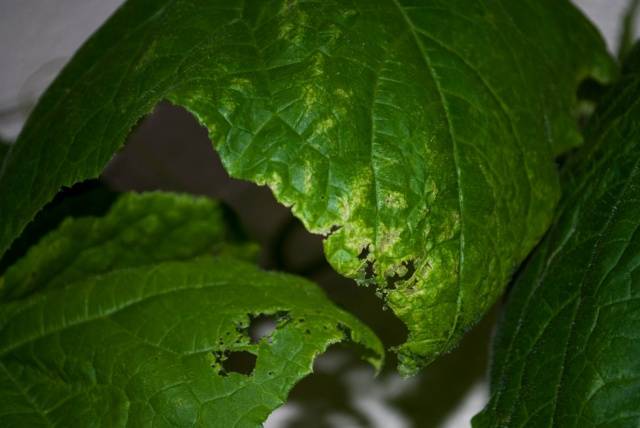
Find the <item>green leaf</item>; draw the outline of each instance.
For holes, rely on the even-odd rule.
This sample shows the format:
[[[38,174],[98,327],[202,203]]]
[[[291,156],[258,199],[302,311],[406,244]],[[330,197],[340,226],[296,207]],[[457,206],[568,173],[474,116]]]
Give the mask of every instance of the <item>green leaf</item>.
[[[627,427],[640,425],[640,221],[640,63],[640,44],[635,54],[636,67],[629,71],[601,105],[588,134],[589,146],[569,165],[564,182],[565,196],[562,208],[550,232],[516,284],[508,302],[495,342],[491,378],[491,400],[483,412],[474,419],[474,426],[483,427]]]
[[[55,229],[68,217],[103,216],[109,209],[118,197],[117,193],[109,189],[99,180],[89,180],[77,184],[70,188],[64,189],[56,195],[54,199],[45,206],[27,226],[18,239],[13,242],[10,248],[0,259],[0,275],[25,255],[27,251],[48,233]]]
[[[98,175],[138,121],[164,99],[187,108],[205,125],[230,175],[270,186],[279,201],[289,206],[311,232],[327,235],[325,250],[328,260],[338,272],[366,283],[376,282],[387,303],[409,327],[408,342],[400,348],[401,369],[408,374],[454,346],[462,334],[491,306],[514,270],[548,227],[560,191],[553,158],[581,141],[571,113],[578,81],[590,75],[606,81],[614,67],[596,30],[565,0],[478,1],[396,0],[303,1],[289,0],[231,0],[206,2],[194,0],[130,0],[85,44],[37,105],[0,176],[0,251],[4,251],[37,211],[62,186]]]
[[[254,244],[233,242],[227,231],[220,205],[207,198],[167,193],[146,193],[142,194],[128,194],[119,198],[105,217],[68,218],[55,230],[47,235],[0,278],[0,299],[5,300],[20,298],[46,286],[51,288],[60,287],[85,277],[108,272],[115,269],[140,266],[173,260],[187,260],[202,255],[224,254],[249,260],[256,260],[257,248]]]
[[[382,364],[382,345],[370,330],[350,315],[334,306],[316,286],[302,279],[283,274],[265,273],[250,264],[232,259],[206,259],[186,262],[167,262],[149,266],[116,270],[0,306],[0,420],[3,427],[50,426],[168,427],[172,426],[259,427],[270,412],[283,403],[295,382],[312,371],[312,360],[332,343],[349,340],[367,347],[367,360],[377,368]],[[280,322],[271,335],[253,344],[248,334],[249,318],[261,314],[278,315]],[[239,351],[257,356],[252,373],[235,372],[225,368],[225,359],[233,357]]]

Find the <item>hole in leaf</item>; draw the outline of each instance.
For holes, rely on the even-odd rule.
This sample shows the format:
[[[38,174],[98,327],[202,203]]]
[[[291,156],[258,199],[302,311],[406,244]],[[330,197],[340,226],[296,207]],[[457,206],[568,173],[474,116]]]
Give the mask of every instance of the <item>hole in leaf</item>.
[[[257,343],[264,338],[272,335],[276,328],[278,323],[278,317],[273,315],[267,315],[261,314],[251,318],[249,327],[248,331],[252,343]]]
[[[370,281],[375,279],[375,275],[374,264],[372,261],[367,261],[365,267],[364,271],[365,275],[365,280]]]
[[[225,353],[219,352],[214,352],[213,354],[217,362],[212,365],[213,368],[218,368],[220,376],[226,376],[230,373],[233,372],[248,376],[252,374],[256,364],[257,357],[253,354],[247,351],[234,351]]]
[[[334,225],[332,225],[329,232],[326,237],[328,237],[332,235],[342,228],[342,226]]]
[[[370,252],[369,250],[369,246],[368,245],[364,247],[363,248],[358,257],[361,260],[365,260],[367,259]]]
[[[406,270],[403,274],[396,273],[392,276],[386,278],[387,285],[387,289],[391,290],[395,289],[398,282],[405,281],[411,278],[415,272],[415,265],[412,259],[408,261],[402,262],[402,264]]]
[[[363,247],[358,257],[361,260],[365,261],[364,272],[364,277],[365,283],[372,283],[375,278],[375,274],[374,263],[372,260],[368,260],[370,253],[369,244],[368,246]]]

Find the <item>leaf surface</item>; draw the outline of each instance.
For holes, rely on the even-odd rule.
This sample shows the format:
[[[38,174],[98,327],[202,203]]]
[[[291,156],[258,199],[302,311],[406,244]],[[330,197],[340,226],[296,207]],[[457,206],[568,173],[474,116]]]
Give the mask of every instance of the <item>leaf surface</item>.
[[[10,248],[0,259],[0,275],[4,274],[6,270],[24,256],[28,250],[40,241],[45,235],[58,227],[66,218],[73,217],[102,216],[107,213],[119,195],[99,180],[88,180],[63,190],[56,195],[54,199],[45,206],[27,226],[19,237],[12,244]]]
[[[61,187],[99,174],[135,124],[163,98],[188,109],[206,126],[228,172],[235,177],[269,185],[279,201],[290,206],[311,232],[327,235],[325,250],[328,260],[338,272],[366,283],[376,283],[387,303],[410,329],[407,343],[400,348],[401,369],[409,374],[451,348],[495,300],[513,271],[548,227],[560,191],[553,157],[581,141],[571,113],[578,81],[590,75],[604,81],[614,69],[596,30],[565,0],[480,1],[396,0],[299,1],[295,0],[130,0],[87,42],[40,101],[0,175],[0,251],[4,251],[44,203]]]
[[[481,414],[474,419],[474,427],[627,427],[640,425],[640,254],[640,45],[638,45],[627,72],[601,105],[587,134],[588,146],[569,166],[563,181],[565,195],[561,210],[549,234],[515,285],[497,334],[491,371],[492,393],[490,402]]]
[[[113,427],[216,426],[258,427],[271,411],[283,403],[294,384],[312,370],[313,359],[331,344],[347,340],[362,346],[363,357],[379,370],[385,353],[377,337],[356,319],[333,305],[318,287],[298,277],[261,271],[237,257],[254,259],[255,247],[228,235],[219,205],[206,198],[157,192],[121,196],[104,217],[70,218],[39,242],[0,279],[8,292],[0,306],[0,425],[4,427],[43,426],[106,426]],[[258,337],[260,316],[272,316],[276,330]]]
[[[367,358],[375,367],[380,368],[383,351],[381,344],[370,330],[350,315],[336,308],[316,286],[302,279],[282,274],[265,273],[250,264],[232,259],[206,259],[186,262],[168,262],[110,272],[0,306],[0,420],[5,427],[70,426],[151,427],[187,426],[259,427],[270,412],[283,403],[295,382],[312,371],[312,360],[332,343],[349,340],[368,348]],[[280,317],[278,328],[267,338],[252,344],[247,329],[252,315],[271,314]],[[233,358],[235,352],[247,352],[257,357],[251,374],[225,369],[225,358]]]
[[[229,235],[220,206],[214,201],[208,198],[157,192],[159,193],[127,194],[120,197],[105,217],[69,218],[30,249],[26,256],[10,267],[0,280],[0,299],[5,300],[20,298],[43,287],[60,287],[88,276],[98,275],[115,269],[140,266],[170,260],[188,260],[201,255],[225,254],[252,261],[256,259],[258,249],[254,244],[237,242]]]

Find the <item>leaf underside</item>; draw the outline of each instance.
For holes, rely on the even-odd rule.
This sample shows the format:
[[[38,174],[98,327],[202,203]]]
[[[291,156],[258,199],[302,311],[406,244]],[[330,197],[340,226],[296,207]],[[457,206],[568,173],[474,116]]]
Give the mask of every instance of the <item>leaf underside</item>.
[[[384,352],[376,335],[352,316],[334,306],[316,285],[289,275],[263,272],[249,263],[228,256],[238,254],[236,247],[222,245],[222,237],[202,222],[203,216],[212,215],[207,224],[217,224],[217,205],[205,199],[162,194],[130,195],[120,200],[104,219],[80,219],[65,223],[32,249],[20,263],[23,272],[29,263],[38,280],[33,285],[32,295],[0,304],[0,425],[5,427],[46,426],[171,427],[176,426],[259,427],[271,411],[283,403],[294,384],[312,370],[313,359],[333,343],[349,340],[366,348],[365,358],[379,370]],[[65,256],[75,250],[85,262],[98,236],[103,238],[101,251],[110,263],[110,269],[88,263],[81,271],[72,265],[64,271],[52,272],[55,251]],[[173,230],[200,230],[201,240],[181,241],[182,252],[165,253],[155,225],[161,224],[170,239]],[[250,322],[258,316],[271,315],[277,324],[274,331],[259,340],[250,337]],[[238,353],[254,356],[254,365],[239,371],[226,366]],[[137,238],[116,251],[129,251],[134,260],[122,256],[114,258],[104,248],[116,249],[114,243],[128,236]],[[86,232],[86,241],[71,248],[61,244],[68,235],[80,241]],[[182,261],[182,257],[197,256],[205,246],[213,250],[210,254]],[[148,242],[154,241],[161,247],[153,254]],[[142,249],[149,252],[147,259],[141,259]],[[142,220],[128,224],[134,218]]]
[[[495,341],[491,378],[491,400],[483,412],[474,419],[474,427],[630,427],[640,425],[640,261],[640,44],[630,62],[636,62],[602,103],[587,134],[588,145],[568,168],[563,181],[565,196],[552,229],[518,281],[510,298]]]
[[[365,283],[376,283],[386,302],[409,328],[408,342],[399,349],[402,372],[410,373],[452,347],[493,302],[514,270],[548,227],[560,188],[553,158],[581,141],[571,113],[578,81],[590,75],[605,81],[614,69],[598,33],[567,1],[549,0],[506,1],[366,0],[335,1],[265,0],[130,0],[85,44],[38,104],[0,174],[0,251],[4,251],[44,203],[61,187],[99,174],[135,124],[163,98],[188,109],[206,126],[228,172],[234,177],[269,185],[279,201],[289,206],[311,232],[327,235],[324,252],[336,271]]]

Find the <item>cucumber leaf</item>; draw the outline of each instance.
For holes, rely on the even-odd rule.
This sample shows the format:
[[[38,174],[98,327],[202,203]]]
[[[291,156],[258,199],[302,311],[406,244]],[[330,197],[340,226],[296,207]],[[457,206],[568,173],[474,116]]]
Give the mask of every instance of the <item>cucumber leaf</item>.
[[[364,355],[377,369],[381,365],[383,350],[380,343],[370,330],[350,315],[336,308],[314,284],[288,275],[263,272],[253,265],[233,259],[211,257],[194,261],[162,263],[118,270],[84,279],[61,288],[49,288],[28,298],[0,305],[0,420],[4,427],[70,426],[151,427],[187,426],[242,427],[259,427],[270,412],[284,402],[289,391],[298,380],[312,371],[312,360],[332,343],[349,340],[362,345],[370,352]],[[253,344],[247,331],[251,316],[272,315],[279,317],[278,328],[270,335]],[[238,353],[255,356],[255,367],[239,372],[228,369],[224,364]]]
[[[0,282],[0,299],[5,300],[20,298],[43,287],[60,287],[89,275],[97,275],[119,268],[132,267],[172,260],[188,260],[201,255],[225,254],[252,261],[257,259],[257,247],[250,243],[233,242],[233,237],[229,236],[221,208],[216,202],[208,198],[157,192],[140,194],[131,193],[120,197],[104,217],[67,218],[57,229],[48,234],[21,259],[7,270]]]
[[[318,287],[298,277],[262,271],[237,257],[251,258],[256,254],[252,245],[227,239],[218,204],[207,199],[173,194],[153,193],[122,196],[105,217],[70,219],[45,237],[1,279],[12,293],[0,305],[0,427],[45,426],[68,427],[72,426],[147,427],[183,426],[258,427],[284,401],[293,385],[312,370],[312,360],[334,342],[349,341],[361,345],[364,358],[379,370],[385,353],[378,338],[355,318],[334,306]],[[276,323],[275,331],[259,337],[252,333],[252,321],[270,315]]]
[[[474,426],[481,427],[627,427],[640,425],[640,241],[640,45],[638,45],[621,81],[602,103],[587,134],[588,145],[569,166],[563,181],[565,194],[561,210],[549,234],[515,285],[506,307],[495,342],[491,374],[491,400],[482,413],[474,419]]]
[[[411,373],[456,345],[459,339],[494,302],[515,269],[547,229],[560,192],[554,157],[581,142],[572,113],[578,81],[589,76],[606,81],[614,68],[598,33],[567,0],[478,1],[404,0],[295,1],[289,0],[129,0],[80,50],[39,102],[0,174],[0,252],[4,251],[32,217],[62,187],[99,174],[138,121],[164,99],[189,109],[206,128],[230,175],[270,186],[279,201],[289,206],[311,232],[326,235],[325,252],[334,269],[363,283],[375,283],[386,302],[409,328],[409,338],[399,350],[402,373]]]
[[[13,242],[11,247],[0,259],[0,275],[24,256],[28,250],[36,244],[48,233],[55,229],[66,219],[70,217],[103,216],[112,206],[119,194],[111,190],[100,180],[88,180],[77,184],[58,193],[53,200],[46,205],[27,226],[20,236]]]

